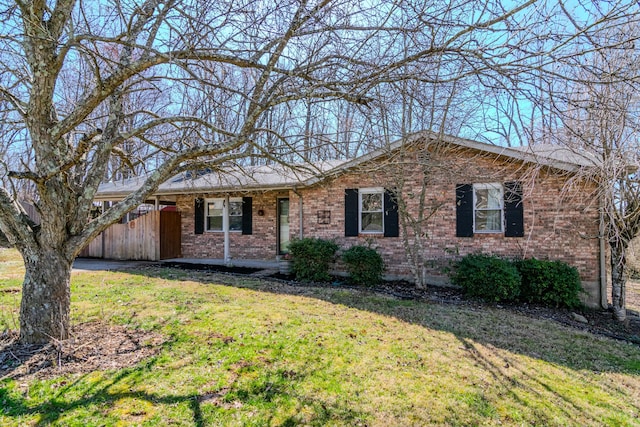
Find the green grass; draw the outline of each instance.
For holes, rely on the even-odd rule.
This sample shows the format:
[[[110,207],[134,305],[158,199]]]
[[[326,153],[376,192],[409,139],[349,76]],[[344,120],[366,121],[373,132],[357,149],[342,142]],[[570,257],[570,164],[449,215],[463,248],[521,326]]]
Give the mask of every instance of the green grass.
[[[253,426],[332,425],[562,425],[640,425],[640,348],[498,309],[400,301],[375,294],[339,289],[294,287],[252,279],[169,269],[132,272],[97,272],[72,274],[73,322],[97,320],[162,332],[169,338],[158,355],[131,368],[60,377],[50,380],[0,380],[0,425],[63,425],[68,426],[127,425],[249,425]],[[10,325],[8,313],[18,316],[16,292],[0,292],[1,325]],[[17,286],[9,280],[4,262],[0,268],[0,290]]]

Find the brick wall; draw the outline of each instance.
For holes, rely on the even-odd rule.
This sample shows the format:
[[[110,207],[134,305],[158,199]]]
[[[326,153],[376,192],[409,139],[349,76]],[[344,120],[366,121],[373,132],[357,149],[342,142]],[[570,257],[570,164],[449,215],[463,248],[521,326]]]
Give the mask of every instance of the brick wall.
[[[572,188],[567,188],[570,175],[554,171],[529,168],[519,162],[505,162],[493,156],[458,149],[431,154],[432,166],[427,170],[425,207],[434,214],[423,222],[425,253],[429,272],[437,283],[446,277],[445,272],[451,261],[470,253],[480,252],[509,257],[533,257],[565,261],[579,270],[583,285],[590,294],[589,304],[596,305],[599,297],[599,255],[597,202],[590,195],[594,188],[584,183],[574,183]],[[370,244],[384,256],[387,275],[405,277],[410,276],[410,268],[404,248],[402,236],[393,238],[371,235],[361,235],[357,237],[344,237],[344,190],[350,188],[379,187],[400,187],[409,212],[415,219],[424,172],[411,159],[404,168],[400,178],[392,172],[400,167],[382,166],[366,167],[360,172],[347,174],[317,187],[303,190],[305,223],[304,235],[333,238],[344,248],[357,244]],[[518,179],[523,183],[524,237],[504,237],[503,233],[476,234],[472,237],[456,237],[456,184],[469,183],[502,183]],[[330,210],[331,225],[318,224],[317,211]],[[389,164],[402,164],[396,157]],[[412,241],[412,232],[408,229],[408,242]]]
[[[252,235],[243,235],[239,232],[230,232],[230,254],[232,258],[243,259],[276,260],[276,201],[278,197],[288,197],[288,192],[262,192],[247,195],[253,198]],[[205,233],[196,235],[194,231],[194,202],[196,197],[205,198],[225,197],[220,195],[206,194],[182,195],[177,199],[177,208],[182,214],[182,253],[184,258],[205,258],[224,259],[224,233],[203,231]],[[248,194],[231,193],[229,197],[242,197]],[[263,211],[263,216],[259,215],[259,211]]]
[[[233,258],[276,259],[276,201],[279,196],[290,197],[290,236],[300,236],[299,209],[302,202],[303,236],[333,239],[344,249],[356,244],[372,244],[382,255],[386,264],[386,273],[391,276],[410,277],[410,272],[402,236],[393,238],[376,235],[344,236],[344,190],[350,188],[379,187],[400,188],[409,213],[415,216],[422,182],[426,182],[425,204],[433,214],[423,222],[422,230],[425,235],[425,256],[429,263],[429,271],[436,279],[446,277],[443,269],[449,262],[469,253],[481,252],[513,257],[533,257],[564,261],[578,268],[584,285],[592,295],[592,302],[597,300],[599,274],[598,253],[598,213],[594,199],[588,195],[592,188],[579,183],[567,192],[567,181],[570,177],[557,171],[535,170],[515,161],[507,162],[492,155],[482,154],[471,150],[451,149],[429,153],[429,167],[425,169],[416,164],[416,153],[360,167],[358,171],[353,171],[309,188],[298,190],[303,199],[293,192],[269,192],[253,194],[253,233],[250,237],[231,232],[231,254]],[[456,184],[469,183],[501,183],[517,179],[523,183],[524,237],[504,237],[502,233],[479,234],[466,238],[456,237]],[[178,208],[182,213],[183,244],[183,257],[206,258],[223,258],[223,233],[194,234],[193,216],[195,195],[179,197]],[[407,241],[411,242],[412,234],[409,229]],[[256,215],[259,210],[264,210],[264,216]],[[214,197],[203,193],[197,197]]]

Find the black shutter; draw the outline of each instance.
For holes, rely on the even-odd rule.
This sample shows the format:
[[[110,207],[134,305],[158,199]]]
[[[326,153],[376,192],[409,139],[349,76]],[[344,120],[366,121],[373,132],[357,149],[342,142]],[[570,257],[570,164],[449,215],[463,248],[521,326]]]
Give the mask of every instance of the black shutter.
[[[395,197],[391,191],[385,189],[384,196],[384,237],[399,237],[399,227],[398,206],[397,201]]]
[[[523,205],[522,200],[522,187],[520,182],[505,182],[504,203],[505,227],[505,237],[524,237]]]
[[[473,237],[473,184],[458,184],[456,187],[456,237]]]
[[[359,232],[358,228],[358,214],[359,210],[358,206],[359,202],[358,191],[357,189],[345,189],[345,236],[358,236]]]
[[[205,206],[204,199],[200,198],[196,198],[194,208],[194,234],[203,234],[204,230],[205,214]]]
[[[252,197],[243,197],[242,202],[242,235],[252,235]]]

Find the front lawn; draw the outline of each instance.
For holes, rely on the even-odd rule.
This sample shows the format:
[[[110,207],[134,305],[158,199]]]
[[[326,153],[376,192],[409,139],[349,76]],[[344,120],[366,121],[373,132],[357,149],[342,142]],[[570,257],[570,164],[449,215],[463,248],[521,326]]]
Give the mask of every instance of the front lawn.
[[[88,426],[99,425],[320,425],[559,425],[639,425],[640,410],[640,347],[503,310],[472,305],[439,304],[400,300],[370,293],[336,288],[305,287],[213,273],[149,267],[138,271],[74,273],[72,278],[73,320],[77,326],[89,323],[163,335],[164,340],[141,342],[139,346],[155,347],[155,354],[129,367],[59,375],[6,377],[0,380],[0,425],[31,425],[48,424]],[[17,326],[19,294],[15,251],[0,250],[0,332]]]

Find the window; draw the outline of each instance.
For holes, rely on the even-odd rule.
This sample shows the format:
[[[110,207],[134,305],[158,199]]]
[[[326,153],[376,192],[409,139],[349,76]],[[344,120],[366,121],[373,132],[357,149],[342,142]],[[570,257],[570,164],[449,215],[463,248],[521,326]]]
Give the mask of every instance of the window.
[[[357,236],[361,234],[381,234],[385,237],[399,237],[399,224],[398,207],[396,199],[392,191],[381,188],[365,188],[361,189],[345,189],[344,198],[345,217],[344,215],[345,236]]]
[[[382,233],[384,229],[383,226],[383,210],[384,200],[383,196],[384,192],[383,189],[362,189],[359,191],[360,231],[362,233]]]
[[[229,231],[242,231],[243,209],[243,205],[242,198],[233,198],[229,199],[229,206],[227,207],[224,199],[206,199],[205,218],[205,229],[208,231],[224,231],[225,222],[224,219],[226,214],[228,217],[228,227]]]
[[[224,203],[224,199],[212,199],[206,201],[206,224],[205,229],[208,231],[223,231],[223,219]]]
[[[242,231],[243,202],[241,198],[236,199],[229,199],[229,231]]]
[[[503,228],[503,188],[501,184],[473,184],[474,214],[474,232],[502,232]]]
[[[524,217],[522,184],[516,180],[502,184],[497,183],[485,184],[456,184],[456,237],[473,237],[475,233],[499,233],[504,232],[504,237],[524,237]]]

